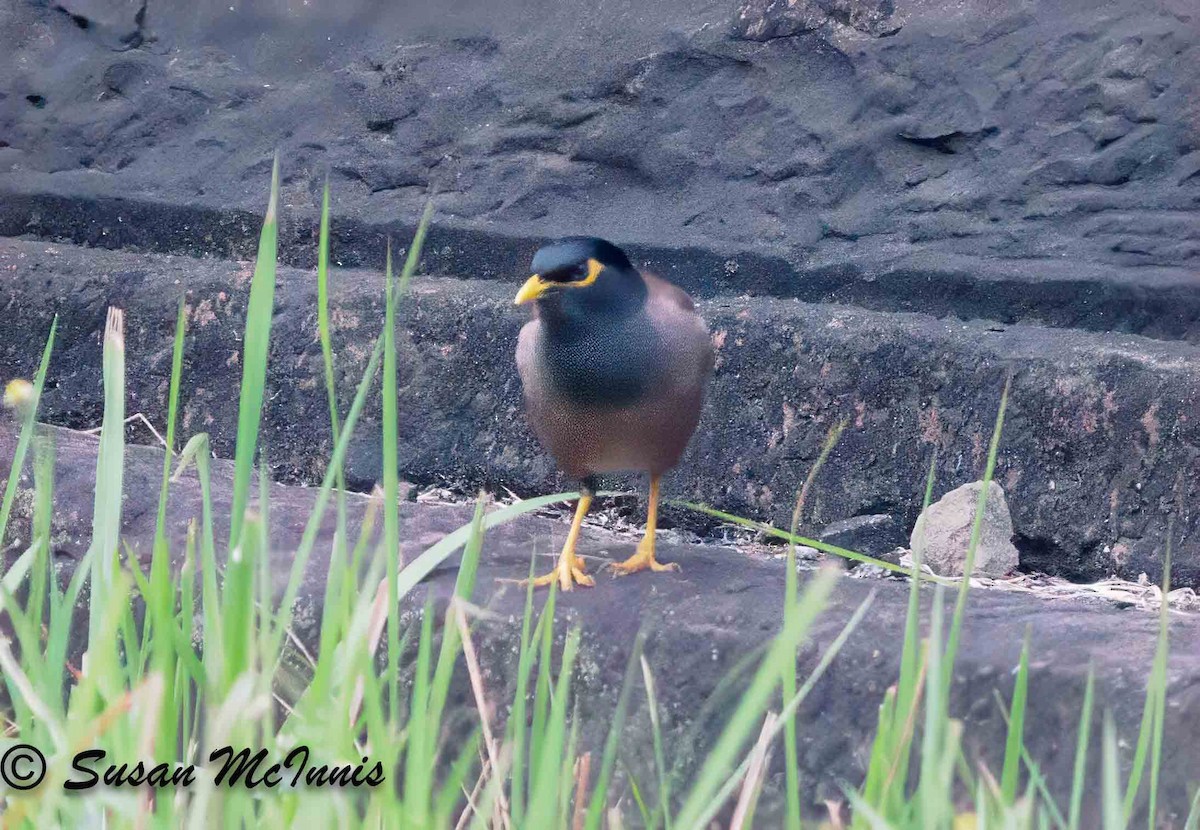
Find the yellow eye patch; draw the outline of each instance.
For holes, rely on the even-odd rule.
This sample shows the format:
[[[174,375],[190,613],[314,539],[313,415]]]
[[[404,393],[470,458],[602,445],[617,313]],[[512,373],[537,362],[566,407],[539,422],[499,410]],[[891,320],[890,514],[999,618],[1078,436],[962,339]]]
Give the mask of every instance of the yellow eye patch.
[[[593,284],[596,280],[604,267],[599,261],[593,258],[588,258],[587,263],[588,273],[584,279],[573,283],[565,284],[571,287],[584,287]]]
[[[535,300],[552,288],[580,288],[589,286],[595,283],[604,268],[603,264],[593,258],[588,258],[587,263],[587,275],[581,280],[566,282],[561,282],[546,280],[538,274],[531,275],[522,286],[514,299],[514,304],[519,305]]]

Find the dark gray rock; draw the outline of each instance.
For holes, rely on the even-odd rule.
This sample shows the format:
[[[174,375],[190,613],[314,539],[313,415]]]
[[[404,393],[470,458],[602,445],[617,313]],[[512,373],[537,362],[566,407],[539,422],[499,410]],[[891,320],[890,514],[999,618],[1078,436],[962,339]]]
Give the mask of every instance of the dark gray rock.
[[[981,475],[1004,380],[1012,374],[1013,388],[995,477],[1010,495],[1021,567],[1081,579],[1147,573],[1158,581],[1168,521],[1175,515],[1174,581],[1200,587],[1200,516],[1181,508],[1200,499],[1200,477],[1188,475],[1200,456],[1200,348],[1187,344],[1022,325],[1003,327],[773,299],[720,297],[699,303],[720,348],[703,420],[679,469],[666,480],[666,495],[707,502],[733,513],[788,526],[793,495],[832,424],[849,422],[809,501],[815,525],[838,516],[888,512],[906,525],[917,520],[932,452],[939,452],[935,492],[946,492]],[[242,328],[251,264],[107,252],[33,242],[0,243],[0,362],[14,373],[32,375],[54,312],[60,325],[43,412],[54,422],[81,428],[99,425],[101,412],[100,333],[108,303],[127,311],[130,408],[163,423],[176,297],[185,296],[189,315],[181,415],[183,434],[209,431],[218,454],[233,455]],[[515,283],[420,277],[401,311],[399,469],[410,481],[542,493],[575,486],[562,479],[525,424],[512,354],[524,311],[512,306]],[[274,475],[291,482],[318,481],[329,446],[321,356],[316,340],[315,279],[311,272],[280,270],[263,439]],[[382,323],[380,273],[340,271],[333,278],[337,380],[345,408]],[[347,468],[355,487],[370,488],[381,471],[378,396],[372,394]],[[664,519],[703,532],[713,527],[692,514],[668,508]]]
[[[854,517],[833,522],[825,526],[818,535],[819,539],[824,542],[878,558],[892,558],[897,548],[904,547],[908,540],[903,529],[893,516],[886,514],[873,514]]]
[[[576,679],[582,750],[600,751],[633,643],[640,630],[647,635],[645,652],[656,679],[667,755],[685,774],[714,739],[748,677],[745,669],[718,693],[719,683],[778,629],[783,598],[783,565],[716,546],[663,544],[660,557],[683,565],[680,573],[597,579],[597,587],[558,596],[555,628],[562,635],[575,624],[584,632]],[[1094,667],[1097,675],[1096,725],[1105,709],[1112,710],[1130,756],[1155,645],[1156,615],[1095,601],[1045,600],[1022,594],[976,590],[969,597],[950,709],[963,720],[967,756],[999,769],[1006,727],[993,693],[1008,697],[1027,628],[1031,635],[1030,691],[1025,734],[1027,747],[1059,802],[1064,802],[1073,778],[1074,740],[1087,672]],[[861,602],[874,595],[870,611],[799,712],[799,762],[808,809],[816,813],[823,798],[839,798],[844,782],[857,783],[864,774],[879,703],[898,675],[899,638],[905,623],[909,586],[901,582],[842,579],[798,658],[798,671],[806,675]],[[490,695],[498,702],[511,699],[524,592],[509,581],[527,572],[534,551],[549,564],[569,521],[529,515],[487,532],[474,601],[493,613],[475,622],[474,635]],[[1172,652],[1159,810],[1180,825],[1200,771],[1200,722],[1192,714],[1200,703],[1200,657],[1185,645],[1200,637],[1200,627],[1192,616],[1171,619]],[[54,428],[56,459],[54,548],[61,576],[68,576],[88,545],[78,529],[90,526],[97,438]],[[129,447],[122,537],[148,568],[163,455],[155,448]],[[271,570],[280,596],[299,539],[315,498],[315,490],[271,484]],[[406,558],[471,520],[472,507],[405,503],[399,507]],[[314,651],[333,516],[327,513],[296,607],[296,634]],[[639,780],[655,780],[645,696],[634,694],[621,745],[623,762]],[[171,488],[167,526],[177,566],[188,522],[200,514],[200,493],[193,473]],[[433,597],[438,621],[455,584],[456,561],[438,567],[404,603],[402,620],[414,624],[427,595]],[[586,526],[579,551],[594,565],[626,557],[638,541]],[[224,557],[232,463],[216,459],[212,466],[217,555]],[[783,775],[779,750],[758,815],[763,826],[777,826]],[[15,442],[11,429],[0,427],[0,474],[8,472]],[[357,532],[367,498],[351,493],[348,506],[352,534]],[[15,537],[28,533],[28,497],[17,498]],[[457,678],[451,701],[458,706],[471,700],[465,672]],[[1099,826],[1098,806],[1092,798],[1085,806],[1083,826]],[[1092,782],[1100,775],[1097,751],[1088,770]],[[625,792],[623,773],[617,780],[617,792]]]
[[[401,469],[418,481],[510,486],[527,493],[559,485],[552,464],[523,428],[509,354],[519,321],[508,305],[511,286],[546,235],[585,232],[609,236],[701,298],[722,349],[708,415],[671,492],[786,524],[789,498],[832,422],[851,419],[814,506],[821,518],[883,512],[914,522],[930,453],[939,450],[939,492],[978,477],[1000,386],[1011,371],[1015,389],[997,475],[1013,499],[1022,566],[1081,578],[1158,573],[1168,517],[1179,513],[1176,582],[1200,586],[1197,464],[1197,348],[1118,334],[1200,343],[1200,148],[1194,102],[1200,98],[1200,24],[1191,0],[918,0],[802,0],[792,7],[767,0],[677,0],[646,4],[496,4],[473,0],[445,9],[373,0],[328,4],[20,0],[0,5],[0,234],[37,240],[3,245],[0,351],[6,372],[31,373],[53,311],[62,324],[45,405],[50,418],[84,427],[100,422],[100,325],[109,302],[131,311],[131,405],[161,423],[175,297],[186,295],[190,314],[184,433],[210,429],[219,452],[232,452],[234,383],[249,266],[51,247],[51,240],[197,256],[252,257],[273,151],[284,158],[282,257],[296,267],[312,265],[316,208],[327,175],[333,188],[336,264],[379,267],[388,234],[402,241],[431,193],[439,212],[424,270],[460,279],[424,280],[404,313]],[[310,275],[282,272],[265,439],[275,475],[312,482],[327,451]],[[380,320],[377,273],[340,273],[339,386],[345,399]],[[369,487],[381,468],[373,400],[351,459],[355,485]],[[779,573],[696,556],[708,579],[762,579],[747,592],[775,590]],[[714,605],[701,600],[686,622],[700,631],[710,608],[752,626],[765,622],[734,593]],[[851,739],[814,746],[805,769],[838,770],[863,749]],[[1060,624],[1100,652],[1128,648],[1135,632],[1080,633],[1073,609]],[[625,622],[698,598],[644,596]],[[1021,599],[984,607],[1001,626],[1026,613]],[[1064,713],[1038,737],[1063,734],[1073,720]],[[891,681],[846,671],[838,685]],[[704,689],[672,675],[682,701]],[[576,600],[599,619],[599,593]],[[681,648],[679,666],[710,680]],[[873,717],[855,703],[851,723]]]

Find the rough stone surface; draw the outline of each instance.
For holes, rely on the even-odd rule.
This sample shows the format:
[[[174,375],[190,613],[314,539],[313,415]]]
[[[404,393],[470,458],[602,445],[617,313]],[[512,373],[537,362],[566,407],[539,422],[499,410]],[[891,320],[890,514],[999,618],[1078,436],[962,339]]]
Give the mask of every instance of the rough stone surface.
[[[381,263],[383,234],[413,221],[432,194],[441,226],[429,255],[436,271],[462,277],[516,276],[540,238],[584,231],[613,238],[703,293],[742,291],[1007,322],[1028,321],[1200,340],[1200,299],[1195,277],[1200,254],[1200,75],[1200,20],[1193,0],[670,0],[660,3],[463,3],[435,12],[421,4],[352,0],[332,10],[261,0],[144,4],[115,0],[17,1],[0,11],[0,231],[195,254],[251,254],[273,151],[282,153],[285,235],[309,236],[325,177],[330,176],[336,222],[334,253],[345,265]],[[285,246],[289,257],[312,257],[308,246]]]
[[[750,557],[728,547],[663,544],[661,558],[682,564],[681,573],[598,579],[596,588],[558,596],[555,627],[561,635],[577,623],[584,633],[575,683],[580,692],[581,747],[598,751],[603,742],[635,636],[647,624],[646,656],[655,674],[668,756],[688,767],[714,737],[749,676],[744,666],[733,683],[718,687],[742,661],[778,630],[783,592],[782,562]],[[1040,599],[1026,595],[978,590],[971,594],[953,686],[952,711],[964,719],[967,753],[999,769],[1006,727],[992,694],[1008,697],[1027,626],[1031,633],[1030,693],[1026,727],[1027,746],[1061,804],[1072,782],[1075,733],[1089,666],[1097,673],[1096,730],[1103,710],[1112,710],[1123,738],[1122,763],[1129,764],[1144,697],[1144,680],[1154,658],[1156,615],[1096,601]],[[842,783],[862,780],[880,699],[895,679],[909,587],[898,581],[842,579],[798,659],[798,671],[806,675],[861,602],[874,595],[870,611],[799,712],[799,762],[810,810],[818,810],[822,798],[840,798]],[[474,600],[492,613],[475,624],[475,635],[488,689],[496,701],[511,699],[524,592],[507,581],[527,572],[534,551],[549,564],[570,523],[565,513],[556,519],[532,514],[487,532]],[[1180,827],[1200,772],[1200,722],[1192,714],[1200,704],[1200,657],[1185,645],[1200,639],[1200,626],[1192,616],[1174,616],[1159,807],[1163,815]],[[97,438],[53,428],[56,456],[54,551],[61,575],[67,577],[86,549],[91,513]],[[122,537],[148,566],[163,455],[152,447],[128,448]],[[316,490],[271,484],[272,571],[279,597]],[[401,504],[401,524],[406,558],[471,520],[471,506]],[[297,634],[313,650],[332,518],[329,513],[302,586],[296,617]],[[645,697],[636,693],[622,740],[622,757],[640,780],[653,780],[653,753]],[[201,513],[198,481],[189,473],[171,489],[167,525],[177,565],[187,522]],[[455,559],[434,570],[402,607],[404,625],[415,624],[428,592],[435,599],[438,621],[455,584]],[[631,554],[638,540],[586,526],[579,550],[593,567]],[[232,463],[215,459],[212,472],[218,557],[224,557]],[[777,826],[783,763],[778,750],[759,814],[762,826]],[[8,473],[15,441],[11,429],[0,427],[0,475]],[[14,536],[28,534],[29,497],[16,500]],[[348,502],[351,532],[355,533],[368,499],[352,493]],[[1082,826],[1099,826],[1098,803],[1087,803]],[[466,676],[456,679],[453,701],[470,700]],[[1099,780],[1099,753],[1094,753],[1090,780]]]
[[[873,514],[835,521],[824,527],[817,536],[821,541],[878,558],[891,557],[897,548],[904,547],[908,540],[903,528],[895,518],[889,514]]]
[[[932,452],[938,452],[936,493],[980,478],[1004,380],[1011,373],[1013,388],[995,475],[1010,498],[1022,567],[1091,580],[1111,573],[1159,581],[1167,521],[1177,515],[1174,584],[1200,586],[1200,514],[1185,508],[1200,498],[1200,348],[1190,344],[1022,325],[1003,327],[776,299],[717,297],[699,303],[718,345],[716,370],[701,425],[682,464],[665,482],[665,494],[709,503],[739,515],[789,525],[793,496],[834,422],[849,422],[809,501],[816,527],[844,517],[887,512],[909,527],[916,521]],[[43,410],[50,421],[84,429],[101,423],[101,335],[108,303],[127,309],[130,412],[142,411],[156,424],[163,423],[177,297],[185,296],[189,320],[181,412],[183,434],[208,431],[218,454],[233,455],[242,330],[252,264],[116,253],[36,242],[0,241],[0,363],[13,373],[32,375],[54,313],[60,322]],[[510,302],[516,286],[492,281],[419,277],[401,312],[399,469],[410,481],[531,494],[570,488],[526,427],[512,354],[524,313]],[[318,482],[330,448],[320,352],[316,339],[315,277],[309,272],[280,270],[263,438],[275,476],[293,482]],[[342,406],[347,407],[381,325],[381,274],[341,271],[333,275],[334,337]],[[372,394],[348,463],[353,486],[369,490],[381,472],[378,396]],[[666,507],[664,520],[706,531],[694,515]],[[153,440],[133,426],[137,440]]]
[[[983,482],[971,482],[954,489],[932,504],[919,516],[911,535],[910,546],[914,550],[923,543],[922,561],[940,575],[962,576],[979,497],[983,489]],[[989,485],[979,542],[976,550],[973,575],[998,577],[1015,570],[1018,565],[1018,551],[1012,543],[1013,524],[1003,489],[993,480]]]
[[[235,386],[250,264],[134,255],[133,250],[245,259],[253,255],[273,152],[283,155],[281,254],[287,264],[311,266],[319,192],[328,175],[333,191],[335,265],[379,267],[388,234],[402,241],[431,195],[439,216],[423,258],[425,273],[403,313],[400,470],[417,481],[540,491],[562,484],[522,423],[510,352],[519,320],[508,303],[535,247],[549,234],[604,234],[701,298],[721,353],[706,420],[669,492],[786,525],[791,496],[833,422],[851,423],[819,486],[814,522],[882,512],[913,523],[930,455],[938,450],[938,492],[978,478],[1003,378],[1015,379],[997,478],[1012,497],[1021,567],[1078,577],[1158,575],[1168,517],[1177,516],[1176,584],[1200,586],[1200,380],[1200,74],[1200,17],[1194,0],[676,0],[659,3],[454,3],[452,9],[375,0],[333,3],[22,0],[0,4],[0,235],[37,240],[0,243],[0,360],[4,373],[31,374],[52,314],[61,322],[44,411],[61,424],[94,427],[100,420],[100,332],[108,303],[129,310],[131,407],[162,423],[175,298],[186,297],[189,319],[183,432],[210,431],[219,454],[233,452]],[[562,610],[601,635],[588,643],[602,679],[618,676],[637,618],[670,620],[679,633],[653,641],[672,715],[685,721],[735,655],[773,626],[769,599],[780,591],[779,567],[692,547],[680,581],[629,581],[630,613],[612,620],[612,586],[571,598]],[[1152,627],[1107,609],[1031,606],[1022,598],[982,596],[966,633],[960,701],[983,701],[1012,666],[1027,616],[1050,662],[1034,668],[1041,754],[1054,787],[1069,779],[1069,746],[1086,658],[1114,672],[1104,691],[1129,724],[1136,720]],[[282,270],[264,437],[275,476],[312,482],[328,452],[311,274]],[[859,772],[874,699],[895,676],[886,643],[903,618],[884,587],[860,643],[837,665],[804,729],[806,774],[837,795],[836,780]],[[346,402],[381,319],[378,273],[354,270],[337,275],[338,389]],[[485,576],[523,572],[530,543],[560,529],[531,518],[487,553]],[[378,400],[371,401],[350,464],[358,488],[379,477]],[[1188,734],[1192,671],[1173,682],[1167,734]],[[432,536],[463,518],[451,508],[405,508],[406,519]],[[970,710],[983,751],[1003,744],[993,706]],[[867,580],[844,583],[823,642],[867,588]],[[488,629],[489,656],[501,667],[514,635],[500,622]],[[484,601],[510,615],[519,600],[499,588]],[[1170,776],[1193,768],[1186,749],[1163,764]],[[76,502],[90,510],[90,486],[75,478]],[[612,684],[597,681],[590,705],[603,706]],[[299,510],[312,493],[281,487]],[[125,253],[49,245],[59,239]],[[449,570],[428,583],[444,596]],[[668,507],[664,521],[693,521]]]
[[[901,27],[901,23],[893,21],[895,6],[892,0],[750,0],[739,7],[733,30],[734,36],[752,41],[764,42],[822,31],[834,37],[838,26],[846,26],[864,33],[879,36],[894,35]]]

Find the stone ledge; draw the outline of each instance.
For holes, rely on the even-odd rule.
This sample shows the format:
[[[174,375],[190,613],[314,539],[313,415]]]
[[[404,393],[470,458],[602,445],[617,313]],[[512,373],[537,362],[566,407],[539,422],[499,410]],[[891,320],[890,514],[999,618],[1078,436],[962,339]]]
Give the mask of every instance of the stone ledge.
[[[1013,395],[996,475],[1009,497],[1023,567],[1083,579],[1147,572],[1157,582],[1167,518],[1178,513],[1175,584],[1200,586],[1199,517],[1182,509],[1200,498],[1200,420],[1200,347],[1128,336],[1026,326],[1007,327],[768,298],[718,298],[700,303],[720,348],[709,403],[685,461],[667,481],[667,495],[709,502],[735,513],[787,525],[793,495],[831,425],[843,417],[850,423],[811,500],[814,524],[869,513],[889,512],[912,528],[932,452],[940,453],[935,497],[980,475],[1005,376],[1013,373]],[[44,404],[48,421],[82,429],[99,424],[101,399],[99,335],[108,303],[126,308],[128,322],[130,408],[162,423],[177,297],[186,294],[190,318],[181,409],[184,434],[209,431],[218,454],[233,455],[241,334],[250,264],[121,253],[9,240],[0,242],[0,355],[13,372],[32,374],[53,314],[60,314],[59,340]],[[512,286],[494,282],[421,277],[402,311],[399,469],[409,480],[473,488],[506,486],[525,494],[561,489],[564,484],[525,426],[512,353],[523,313],[511,305]],[[312,273],[280,270],[264,439],[275,476],[288,481],[317,481],[329,449]],[[382,320],[379,273],[337,272],[333,295],[339,388],[347,404]],[[371,397],[347,464],[353,486],[368,489],[379,476],[378,395]],[[706,529],[691,515],[669,510],[667,520]]]
[[[1185,268],[1148,266],[1134,267],[1041,257],[997,258],[929,251],[913,245],[902,253],[799,257],[787,249],[709,248],[627,243],[630,256],[702,298],[746,294],[819,303],[844,303],[881,311],[913,311],[944,318],[977,319],[1131,333],[1161,339],[1200,343],[1200,299],[1194,271]],[[0,237],[27,235],[114,250],[239,259],[255,257],[262,214],[227,206],[169,203],[111,193],[92,180],[79,181],[60,194],[47,176],[12,175],[0,193]],[[425,272],[509,282],[522,278],[543,237],[505,233],[492,226],[441,220],[431,228],[421,261]],[[404,244],[413,236],[414,226],[403,222],[379,223],[362,218],[336,216],[332,246],[333,262],[347,267],[382,269],[388,238]],[[291,207],[281,218],[279,257],[284,264],[315,269],[317,213]]]

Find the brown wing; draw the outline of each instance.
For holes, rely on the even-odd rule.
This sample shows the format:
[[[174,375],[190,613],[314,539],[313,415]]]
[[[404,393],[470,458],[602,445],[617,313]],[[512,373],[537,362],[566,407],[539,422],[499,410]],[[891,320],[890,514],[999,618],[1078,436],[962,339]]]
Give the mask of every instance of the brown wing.
[[[642,276],[648,287],[652,300],[656,299],[662,302],[673,304],[683,311],[694,312],[695,306],[691,298],[684,290],[662,278],[648,272],[642,271]]]
[[[661,336],[670,342],[675,374],[684,378],[686,382],[703,387],[714,366],[715,354],[707,327],[703,319],[696,311],[694,302],[686,292],[677,286],[655,275],[643,272],[649,291],[647,309]]]

